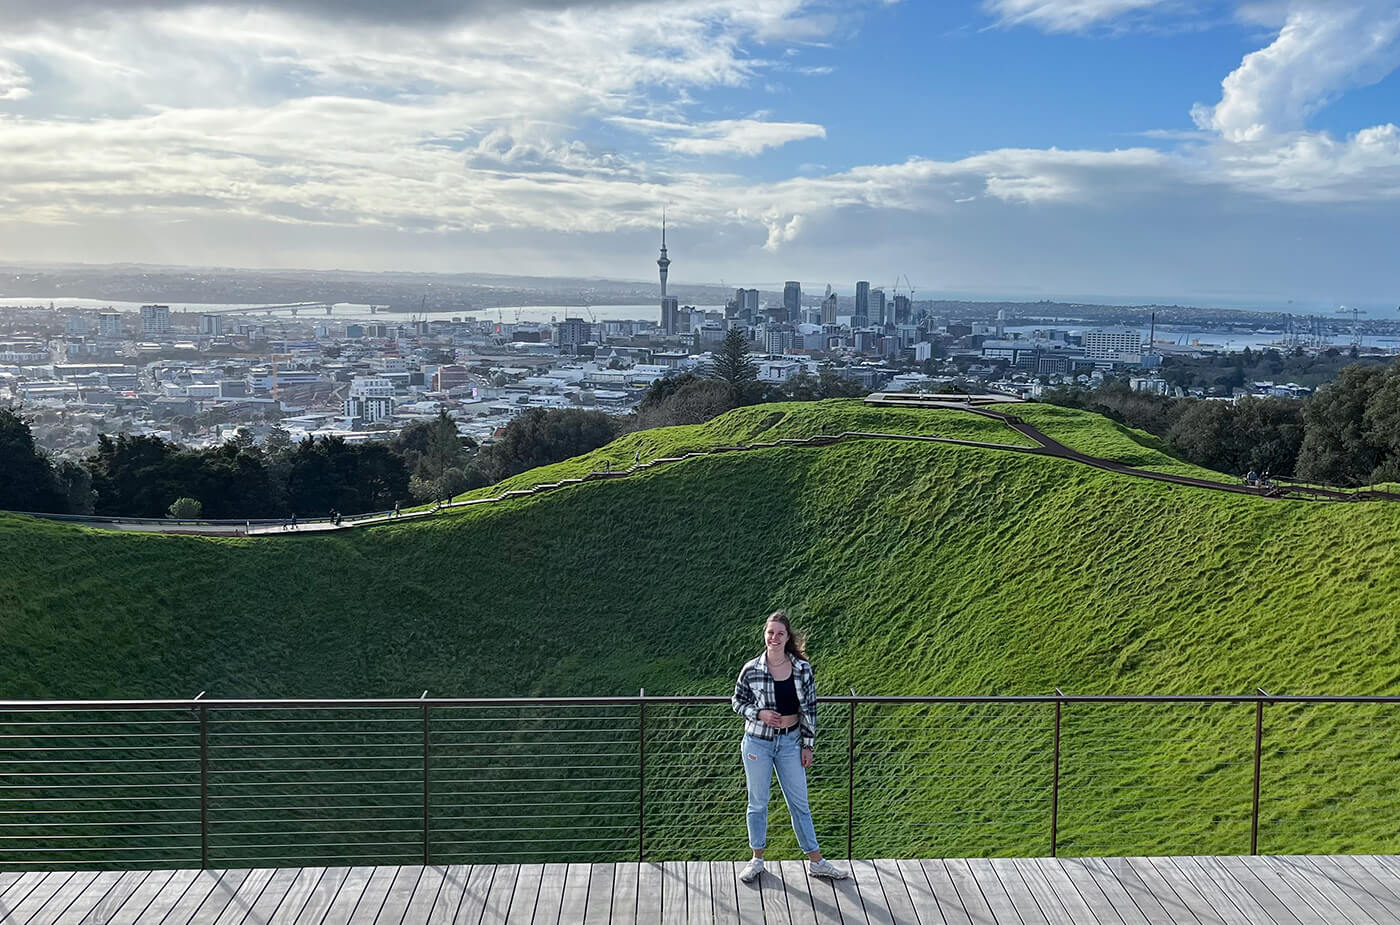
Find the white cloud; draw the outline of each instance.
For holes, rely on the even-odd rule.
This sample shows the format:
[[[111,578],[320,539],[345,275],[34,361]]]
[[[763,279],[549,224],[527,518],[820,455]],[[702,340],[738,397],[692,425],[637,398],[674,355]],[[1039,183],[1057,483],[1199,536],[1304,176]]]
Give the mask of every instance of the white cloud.
[[[983,8],[997,19],[1002,26],[1028,25],[1050,32],[1078,32],[1132,15],[1145,13],[1177,5],[1173,0],[984,0]]]
[[[760,119],[723,120],[695,123],[680,123],[625,117],[612,117],[611,122],[651,136],[656,143],[667,150],[689,155],[756,155],[769,148],[775,148],[794,141],[827,137],[823,126],[810,123],[771,122]]]
[[[28,75],[17,63],[0,58],[0,102],[7,101],[16,101],[25,99],[31,95]]]
[[[1278,36],[1266,47],[1246,55],[1240,66],[1222,81],[1222,100],[1213,106],[1197,105],[1192,114],[1199,127],[1219,132],[1227,141],[1256,141],[1276,133],[1303,130],[1307,118],[1347,90],[1377,82],[1400,65],[1400,8],[1391,0],[1367,0],[1343,3],[1332,0],[1293,3]]]

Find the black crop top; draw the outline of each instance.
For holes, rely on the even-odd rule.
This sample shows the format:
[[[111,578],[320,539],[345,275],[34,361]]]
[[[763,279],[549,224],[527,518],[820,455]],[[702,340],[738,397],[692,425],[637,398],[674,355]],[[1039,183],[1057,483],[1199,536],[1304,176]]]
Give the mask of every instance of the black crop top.
[[[775,701],[775,711],[781,715],[795,715],[799,713],[799,706],[795,684],[795,673],[784,681],[774,681]]]

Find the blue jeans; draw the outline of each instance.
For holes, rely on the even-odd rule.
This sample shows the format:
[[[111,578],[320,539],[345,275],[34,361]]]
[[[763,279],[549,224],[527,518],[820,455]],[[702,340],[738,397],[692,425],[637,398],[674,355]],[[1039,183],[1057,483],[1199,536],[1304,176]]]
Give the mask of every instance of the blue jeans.
[[[810,854],[819,850],[809,805],[805,770],[801,765],[800,734],[795,731],[771,740],[758,739],[746,734],[742,739],[741,754],[746,775],[748,796],[747,823],[750,847],[754,850],[765,849],[768,809],[772,777],[775,769],[788,808],[794,833],[803,852]]]

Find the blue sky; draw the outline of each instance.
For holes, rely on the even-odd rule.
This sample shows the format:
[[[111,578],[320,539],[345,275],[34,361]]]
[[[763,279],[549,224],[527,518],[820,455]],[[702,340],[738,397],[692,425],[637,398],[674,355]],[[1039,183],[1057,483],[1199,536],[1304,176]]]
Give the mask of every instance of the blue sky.
[[[428,0],[295,0],[193,4],[182,0],[11,0],[0,15],[0,252],[14,260],[514,272],[652,279],[659,208],[669,207],[673,280],[756,284],[798,278],[811,288],[910,275],[923,295],[998,298],[1084,297],[1273,305],[1396,304],[1400,233],[1400,0]]]

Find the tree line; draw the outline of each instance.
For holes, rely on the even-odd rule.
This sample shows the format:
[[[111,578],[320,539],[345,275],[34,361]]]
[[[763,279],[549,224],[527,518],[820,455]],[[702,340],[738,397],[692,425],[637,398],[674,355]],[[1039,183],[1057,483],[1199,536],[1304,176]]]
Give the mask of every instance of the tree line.
[[[1356,363],[1343,367],[1337,377],[1304,399],[1247,396],[1234,402],[1169,397],[1134,391],[1121,381],[1111,380],[1094,390],[1077,388],[1046,390],[1042,401],[1089,410],[1162,438],[1175,453],[1189,461],[1220,472],[1242,474],[1251,471],[1345,486],[1355,486],[1400,481],[1400,360],[1385,366]]]
[[[732,335],[717,352],[714,373],[708,377],[688,375],[660,380],[651,386],[633,416],[621,417],[583,409],[528,409],[517,416],[486,446],[459,436],[455,423],[444,413],[429,421],[412,423],[390,441],[353,444],[334,436],[294,442],[286,430],[275,426],[259,445],[244,427],[219,446],[197,449],[147,435],[100,435],[97,446],[81,460],[52,459],[35,444],[29,422],[13,411],[0,410],[0,510],[116,516],[245,519],[327,516],[389,510],[397,504],[445,500],[527,470],[592,451],[631,430],[678,424],[700,423],[739,406],[774,401],[859,396],[867,390],[830,370],[797,376],[780,385],[759,382],[741,333]]]

